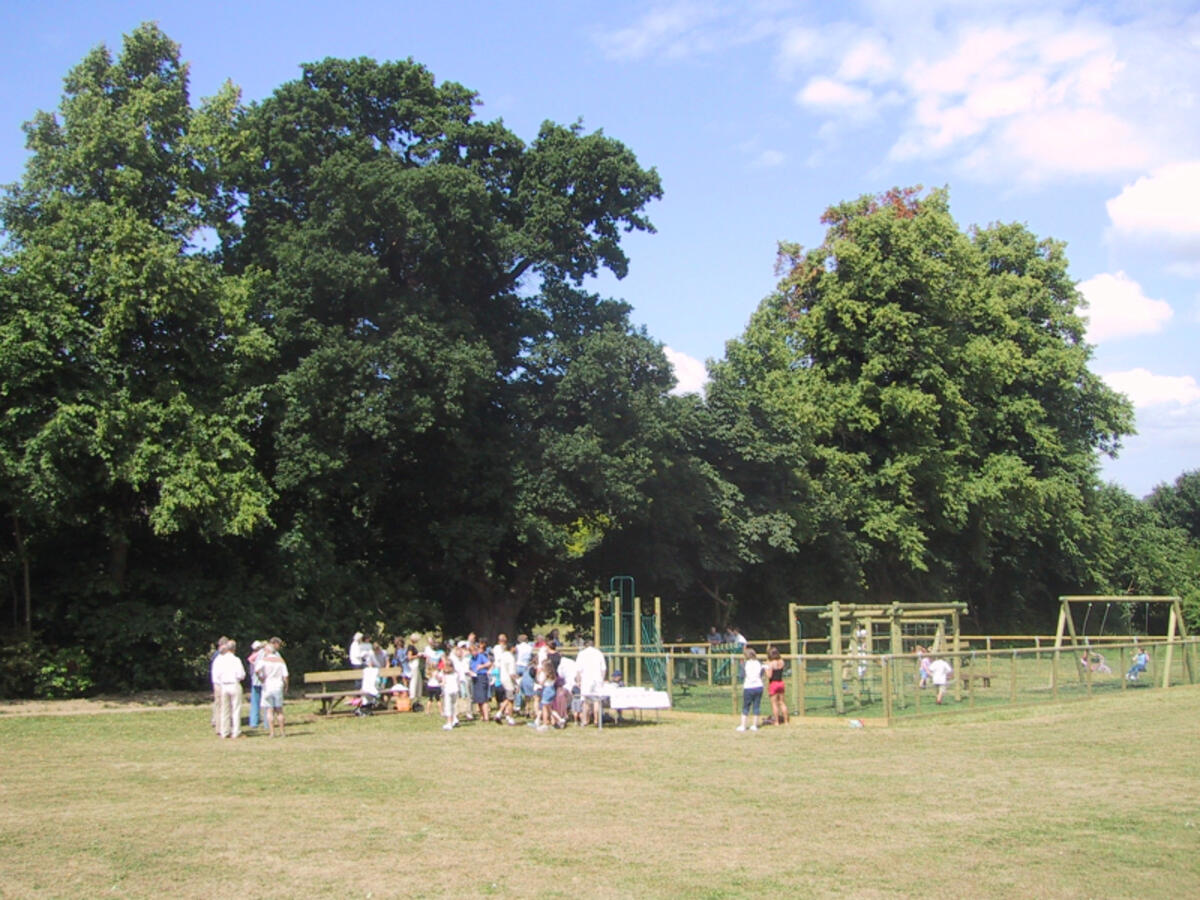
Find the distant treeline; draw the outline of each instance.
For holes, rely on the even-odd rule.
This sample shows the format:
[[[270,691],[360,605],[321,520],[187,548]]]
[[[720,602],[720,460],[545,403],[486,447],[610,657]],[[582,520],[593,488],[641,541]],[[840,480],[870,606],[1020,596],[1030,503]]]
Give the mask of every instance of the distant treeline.
[[[356,630],[396,633],[427,627],[492,634],[556,617],[580,618],[612,575],[633,575],[639,595],[663,597],[668,631],[695,634],[735,621],[751,635],[785,635],[787,602],[963,599],[979,628],[1049,627],[1060,592],[1181,593],[1197,608],[1200,472],[1140,500],[1099,480],[1099,458],[1132,431],[1132,406],[1088,369],[1091,354],[1062,246],[1009,223],[964,231],[952,220],[945,191],[895,190],[830,208],[819,248],[781,247],[781,283],[711,369],[706,397],[669,395],[674,379],[659,342],[630,323],[628,305],[582,289],[603,268],[624,276],[623,233],[654,230],[644,209],[662,194],[658,175],[613,137],[547,122],[530,143],[475,115],[476,94],[413,63],[325,59],[260,103],[244,104],[233,85],[193,106],[177,45],[149,24],[128,35],[118,56],[98,47],[67,75],[60,108],[28,123],[28,170],[0,199],[5,242],[0,283],[0,510],[8,527],[0,558],[11,602],[0,692],[202,686],[210,645],[221,632],[242,639],[282,634],[297,668],[313,665]],[[679,266],[720,266],[720,259],[679,259]]]

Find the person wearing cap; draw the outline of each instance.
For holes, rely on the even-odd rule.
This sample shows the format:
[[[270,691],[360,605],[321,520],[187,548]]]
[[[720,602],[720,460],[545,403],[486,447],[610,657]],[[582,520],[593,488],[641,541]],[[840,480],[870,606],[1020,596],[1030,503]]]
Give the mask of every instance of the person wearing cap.
[[[263,656],[267,647],[267,642],[262,640],[255,640],[252,644],[252,652],[247,659],[247,668],[249,672],[251,681],[249,708],[249,728],[256,729],[260,727],[260,713],[262,693],[262,683],[257,673],[257,666],[259,661]]]
[[[240,718],[242,699],[242,683],[246,676],[245,667],[236,654],[236,641],[228,640],[212,663],[211,676],[213,684],[219,693],[219,708],[218,733],[220,738],[240,738]]]
[[[283,699],[289,683],[289,672],[285,661],[280,652],[282,641],[277,637],[273,637],[263,647],[257,663],[256,671],[262,686],[262,700],[270,736],[284,737],[284,726]]]

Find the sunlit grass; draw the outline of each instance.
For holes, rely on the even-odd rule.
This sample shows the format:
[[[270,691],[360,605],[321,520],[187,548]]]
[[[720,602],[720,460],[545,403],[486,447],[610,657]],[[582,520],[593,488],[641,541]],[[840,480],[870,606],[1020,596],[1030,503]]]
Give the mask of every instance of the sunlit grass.
[[[494,896],[924,896],[1179,897],[1200,895],[1200,687],[1114,693],[1086,702],[966,712],[964,717],[905,720],[896,727],[855,729],[829,717],[738,735],[728,693],[720,715],[676,711],[623,728],[538,733],[529,728],[474,724],[447,734],[433,715],[412,714],[319,720],[294,703],[288,738],[221,742],[211,735],[205,706],[140,714],[0,716],[0,838],[3,896],[303,896],[307,897]]]

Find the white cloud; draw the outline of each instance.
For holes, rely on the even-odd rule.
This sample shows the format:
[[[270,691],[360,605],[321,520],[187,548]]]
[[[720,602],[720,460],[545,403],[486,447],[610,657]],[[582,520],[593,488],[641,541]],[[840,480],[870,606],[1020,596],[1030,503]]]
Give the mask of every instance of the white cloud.
[[[1129,122],[1103,111],[1094,109],[1059,110],[1024,115],[1011,120],[997,132],[998,141],[993,145],[993,156],[998,151],[1027,166],[1039,177],[1058,175],[1100,174],[1135,169],[1149,163],[1152,152]]]
[[[957,153],[967,171],[982,178],[1012,178],[1027,181],[1052,177],[1129,171],[1153,162],[1154,145],[1114,101],[1114,85],[1125,66],[1118,57],[1113,35],[1089,25],[1070,25],[1049,20],[1011,25],[1002,24],[972,28],[960,34],[949,52],[940,57],[916,57],[902,76],[910,103],[910,117],[891,152],[893,159],[929,158]]]
[[[895,62],[885,43],[879,37],[870,37],[859,41],[842,58],[837,71],[837,78],[845,80],[863,80],[871,83],[885,80],[894,74]]]
[[[676,387],[670,392],[676,394],[697,393],[702,393],[708,379],[706,368],[703,362],[669,347],[664,347],[664,352],[676,375]]]
[[[1123,189],[1120,194],[1107,202],[1107,210],[1115,231],[1124,235],[1147,238],[1164,237],[1171,241],[1191,244],[1200,239],[1200,159],[1163,166],[1140,178]]]
[[[814,59],[820,59],[824,43],[816,30],[802,27],[791,27],[785,31],[779,39],[779,45],[775,63],[777,72],[782,78],[787,78],[812,65]]]
[[[1200,56],[1188,42],[1200,43],[1200,16],[1184,20],[1178,8],[1068,6],[1036,0],[994,0],[985,10],[965,0],[931,0],[918,4],[873,0],[827,6],[820,20],[811,7],[775,0],[735,4],[722,0],[656,3],[631,26],[598,38],[608,55],[623,58],[683,58],[768,40],[774,43],[773,74],[792,88],[798,106],[819,121],[816,133],[831,149],[865,127],[887,126],[890,161],[928,160],[981,181],[1029,184],[1053,179],[1128,176],[1174,160],[1200,157]]]
[[[1169,406],[1179,407],[1175,414],[1183,413],[1188,418],[1194,417],[1187,414],[1200,407],[1200,386],[1194,377],[1158,375],[1143,368],[1136,368],[1128,371],[1108,373],[1102,376],[1110,387],[1127,395],[1137,408]]]
[[[814,107],[833,114],[854,109],[869,104],[872,98],[871,91],[852,86],[844,82],[824,77],[818,77],[810,80],[796,96],[797,102],[809,107]]]
[[[1146,297],[1140,285],[1121,271],[1114,274],[1104,273],[1080,283],[1078,288],[1088,302],[1088,340],[1093,343],[1160,332],[1173,315],[1172,307],[1165,301]]]
[[[710,0],[678,0],[674,2],[654,5],[633,24],[624,28],[597,32],[593,37],[605,56],[620,60],[631,60],[658,57],[675,60],[719,52],[770,38],[777,38],[784,27],[777,17],[779,13],[774,3],[752,4],[748,10]]]
[[[1181,51],[1175,28],[1148,13],[1143,17],[1104,21],[1093,12],[1071,13],[1028,4],[994,4],[986,16],[963,4],[941,4],[933,11],[907,13],[879,2],[871,4],[867,36],[855,39],[849,20],[831,24],[832,38],[815,47],[807,30],[782,41],[780,75],[804,78],[797,99],[809,113],[844,120],[847,103],[863,124],[866,106],[882,113],[885,96],[895,131],[889,158],[894,161],[939,160],[980,180],[1030,183],[1052,178],[1097,177],[1134,172],[1168,161],[1167,155],[1200,151],[1200,130],[1195,127],[1200,97],[1192,85],[1200,78],[1200,57]],[[841,139],[843,130],[825,131],[826,135]],[[836,54],[829,46],[847,48]]]
[[[710,4],[679,2],[653,8],[647,12],[632,26],[596,35],[596,41],[608,56],[617,59],[637,59],[660,54],[673,58],[680,58],[708,48],[712,41],[704,28],[717,14]]]

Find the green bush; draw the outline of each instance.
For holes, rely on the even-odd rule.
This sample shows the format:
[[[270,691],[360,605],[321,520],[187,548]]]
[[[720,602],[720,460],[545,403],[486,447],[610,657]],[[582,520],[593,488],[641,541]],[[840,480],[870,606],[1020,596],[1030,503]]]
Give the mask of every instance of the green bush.
[[[91,660],[82,648],[66,648],[46,654],[38,669],[34,682],[34,692],[37,697],[48,699],[65,699],[83,696],[90,691],[94,684],[91,675]]]
[[[9,638],[0,641],[0,699],[13,699],[29,698],[33,696],[37,678],[49,655],[45,647],[39,642],[31,639],[17,638]]]

